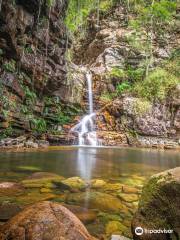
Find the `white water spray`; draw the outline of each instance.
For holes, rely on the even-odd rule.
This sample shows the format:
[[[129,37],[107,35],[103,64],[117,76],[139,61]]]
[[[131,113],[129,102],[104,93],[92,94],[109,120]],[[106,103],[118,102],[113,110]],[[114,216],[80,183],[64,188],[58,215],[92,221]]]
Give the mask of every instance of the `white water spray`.
[[[79,133],[78,134],[78,139],[79,143],[77,143],[81,146],[85,146],[88,145],[92,146],[96,146],[98,145],[98,141],[94,123],[96,115],[93,111],[93,100],[92,81],[92,75],[91,73],[87,73],[86,76],[88,87],[88,94],[89,110],[89,114],[84,116],[82,120],[74,127],[70,130],[73,132]]]

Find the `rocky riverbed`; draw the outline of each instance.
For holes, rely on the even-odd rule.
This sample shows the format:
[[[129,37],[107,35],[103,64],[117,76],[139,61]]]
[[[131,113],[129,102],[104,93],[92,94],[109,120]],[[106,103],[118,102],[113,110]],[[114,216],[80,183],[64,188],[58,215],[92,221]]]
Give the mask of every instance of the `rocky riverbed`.
[[[45,172],[36,172],[26,177],[20,176],[21,180],[15,182],[9,181],[0,183],[0,220],[2,223],[10,218],[29,205],[41,201],[52,200],[50,201],[60,203],[71,211],[84,223],[91,234],[100,239],[108,239],[114,232],[131,238],[131,233],[130,228],[133,215],[137,207],[143,183],[145,181],[144,177],[123,175],[118,181],[108,181],[104,179],[93,179],[90,181],[85,181],[78,177],[65,178],[56,174]],[[7,179],[13,177],[13,173],[4,173],[7,177]],[[33,171],[33,169],[29,169],[29,171]],[[4,177],[1,174],[0,178]]]
[[[56,174],[45,172],[35,172],[27,177],[21,177],[18,182],[0,182],[0,221],[2,226],[0,226],[0,236],[2,240],[6,239],[10,236],[12,240],[21,239],[26,236],[28,240],[33,240],[37,237],[42,240],[45,235],[48,240],[53,240],[60,236],[66,239],[82,240],[101,239],[109,239],[113,235],[118,235],[132,238],[131,231],[131,223],[133,237],[138,240],[147,239],[145,234],[139,236],[134,233],[136,227],[140,226],[144,229],[161,229],[167,228],[173,231],[174,236],[179,236],[179,199],[180,195],[179,180],[180,168],[175,168],[159,174],[152,176],[143,188],[142,193],[142,186],[146,180],[143,177],[122,175],[118,181],[108,181],[101,179],[93,179],[89,182],[77,177],[65,178]],[[152,240],[157,239],[157,234],[149,234],[148,239]],[[161,234],[161,239],[168,239],[169,234]],[[6,176],[13,177],[13,173],[6,173]],[[84,227],[82,223],[84,223],[88,230]],[[140,198],[139,207],[137,206]],[[89,231],[94,237],[90,236]]]

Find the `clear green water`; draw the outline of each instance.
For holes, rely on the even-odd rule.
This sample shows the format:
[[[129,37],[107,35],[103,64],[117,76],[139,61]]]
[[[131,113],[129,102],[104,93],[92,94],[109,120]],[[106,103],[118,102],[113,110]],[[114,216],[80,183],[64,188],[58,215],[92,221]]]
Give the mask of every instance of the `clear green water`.
[[[109,239],[111,234],[116,233],[131,237],[130,230],[130,224],[133,214],[137,207],[139,197],[142,186],[151,175],[176,166],[180,166],[180,155],[178,151],[159,151],[146,149],[108,148],[90,148],[67,147],[63,148],[51,149],[45,151],[25,152],[0,152],[0,182],[7,181],[13,181],[20,182],[26,179],[35,172],[46,172],[58,174],[66,179],[77,176],[86,182],[86,187],[81,189],[74,187],[70,189],[63,189],[57,185],[52,186],[28,187],[26,185],[26,190],[16,195],[8,193],[8,196],[4,193],[0,192],[0,202],[7,201],[16,203],[20,205],[25,205],[42,200],[48,200],[60,202],[69,207],[84,223],[92,234],[103,239]],[[103,180],[105,184],[93,185],[92,182],[96,179]],[[121,186],[125,186],[130,191],[122,192]]]

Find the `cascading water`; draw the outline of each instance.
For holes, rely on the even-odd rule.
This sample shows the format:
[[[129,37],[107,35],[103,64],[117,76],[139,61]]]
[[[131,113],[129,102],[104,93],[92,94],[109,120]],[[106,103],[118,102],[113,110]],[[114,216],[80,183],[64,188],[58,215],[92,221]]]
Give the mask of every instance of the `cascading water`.
[[[71,129],[72,132],[76,132],[78,133],[78,137],[79,145],[82,146],[86,145],[95,146],[99,145],[98,142],[97,136],[94,123],[96,115],[93,111],[93,100],[92,81],[92,74],[88,72],[86,75],[87,82],[88,86],[88,94],[89,110],[89,114],[84,116],[82,120],[75,126]]]

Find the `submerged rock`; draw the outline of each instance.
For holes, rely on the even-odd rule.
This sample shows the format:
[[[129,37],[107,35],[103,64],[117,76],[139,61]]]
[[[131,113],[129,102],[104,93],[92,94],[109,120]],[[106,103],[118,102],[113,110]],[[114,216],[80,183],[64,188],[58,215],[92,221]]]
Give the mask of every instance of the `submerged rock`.
[[[117,221],[110,221],[106,226],[106,234],[109,236],[113,234],[122,234],[127,231],[127,227],[125,226],[121,223]]]
[[[180,227],[179,229],[180,218],[180,167],[178,167],[152,176],[148,183],[144,186],[141,198],[139,204],[139,208],[134,217],[132,224],[132,232],[134,236],[134,239],[141,240],[154,240],[159,239],[163,240],[172,239],[180,239]],[[135,234],[136,227],[141,227],[144,229],[151,230],[155,229],[156,230],[160,229],[163,230],[165,229],[170,231],[166,233],[156,233],[152,234],[148,233],[145,233],[139,236]]]
[[[16,203],[20,204],[22,206],[27,206],[27,205],[42,201],[52,200],[52,199],[56,198],[56,195],[52,193],[40,193],[37,191],[34,191],[30,192],[26,193],[28,194],[21,195],[16,198]]]
[[[141,191],[138,189],[134,187],[130,187],[130,186],[125,185],[122,187],[122,191],[123,193],[134,194],[140,194]]]
[[[96,189],[101,188],[105,185],[106,185],[106,182],[104,180],[100,179],[93,179],[91,182],[91,188],[92,188]]]
[[[73,240],[92,240],[93,238],[88,232],[79,219],[74,216],[69,210],[59,204],[55,203],[47,202],[41,202],[26,208],[21,212],[15,216],[5,224],[0,227],[0,239],[3,240],[7,239],[16,240],[20,240],[24,239],[29,240],[42,240],[46,239],[47,240],[56,240],[60,239]]]
[[[97,216],[97,215],[96,211],[82,207],[74,205],[63,204],[63,206],[64,206],[77,216],[83,223],[90,223],[95,221]]]
[[[73,177],[66,179],[62,181],[59,184],[58,182],[58,186],[62,189],[68,189],[73,191],[74,190],[81,190],[85,189],[86,185],[85,181],[83,180],[79,177]]]
[[[111,195],[106,193],[96,192],[86,192],[82,193],[77,193],[71,194],[68,196],[67,197],[67,202],[70,202],[78,204],[84,204],[88,205],[89,208],[98,209],[102,211],[112,212],[121,213],[127,213],[128,210],[126,206],[122,204],[120,200],[117,198]]]
[[[21,211],[21,207],[14,203],[5,202],[1,204],[0,205],[0,219],[1,221],[5,221],[8,220],[19,212]]]
[[[27,179],[22,181],[23,186],[27,188],[54,188],[56,187],[55,183],[59,182],[60,183],[64,178],[58,175],[53,173],[41,172],[36,172],[38,173],[34,173]]]
[[[134,194],[119,193],[118,192],[118,196],[122,201],[129,202],[134,202],[138,201],[138,195]]]

